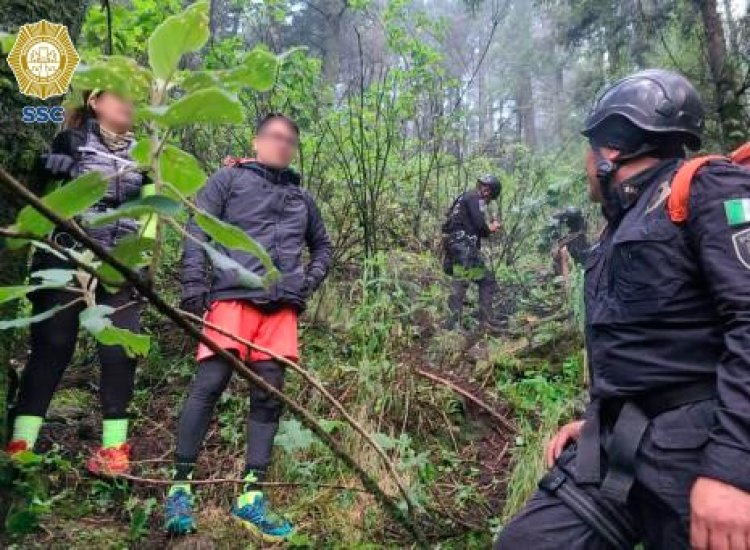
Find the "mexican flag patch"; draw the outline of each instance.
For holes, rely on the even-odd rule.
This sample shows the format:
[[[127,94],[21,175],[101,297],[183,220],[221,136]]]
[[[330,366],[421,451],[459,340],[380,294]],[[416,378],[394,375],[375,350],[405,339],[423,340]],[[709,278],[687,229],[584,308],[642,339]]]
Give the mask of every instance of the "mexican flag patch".
[[[750,223],[750,198],[742,198],[740,199],[733,199],[725,201],[724,204],[727,220],[729,225],[732,226]]]

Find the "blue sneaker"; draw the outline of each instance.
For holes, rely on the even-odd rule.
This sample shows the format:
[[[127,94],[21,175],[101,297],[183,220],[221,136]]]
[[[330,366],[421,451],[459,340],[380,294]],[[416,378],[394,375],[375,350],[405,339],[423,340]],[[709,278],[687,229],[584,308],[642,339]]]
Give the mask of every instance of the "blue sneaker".
[[[267,500],[261,491],[249,491],[239,497],[237,503],[232,510],[232,515],[246,528],[256,536],[267,542],[280,542],[291,536],[294,532],[294,527],[289,521],[274,514],[268,510]]]
[[[176,535],[182,535],[187,534],[195,530],[195,523],[192,512],[193,496],[183,488],[178,486],[168,494],[165,504],[165,528],[168,533]]]

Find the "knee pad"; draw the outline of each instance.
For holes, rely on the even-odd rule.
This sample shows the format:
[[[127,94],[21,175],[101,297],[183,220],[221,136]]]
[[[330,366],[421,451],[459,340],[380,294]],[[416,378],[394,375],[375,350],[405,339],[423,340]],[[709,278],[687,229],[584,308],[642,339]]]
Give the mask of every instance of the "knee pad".
[[[250,391],[250,395],[249,416],[251,420],[263,423],[273,423],[278,421],[283,411],[283,404],[267,392],[260,388],[253,385]],[[253,363],[251,367],[253,371],[271,385],[280,391],[283,391],[284,369],[276,361],[262,361]]]

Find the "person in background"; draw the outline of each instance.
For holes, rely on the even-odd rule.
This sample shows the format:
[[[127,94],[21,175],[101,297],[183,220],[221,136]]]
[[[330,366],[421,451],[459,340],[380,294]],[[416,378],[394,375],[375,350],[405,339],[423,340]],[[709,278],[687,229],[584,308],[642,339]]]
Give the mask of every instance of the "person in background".
[[[269,288],[248,288],[238,282],[236,273],[214,265],[212,269],[200,243],[209,239],[192,218],[188,225],[190,237],[185,240],[182,267],[182,308],[229,332],[297,362],[299,356],[297,327],[298,317],[308,299],[325,278],[331,262],[331,244],[315,201],[301,185],[300,176],[289,167],[297,151],[299,130],[295,122],[281,114],[269,114],[258,123],[254,143],[256,157],[225,161],[225,166],[213,175],[197,196],[198,207],[247,233],[265,248],[282,277]],[[185,482],[192,477],[199,451],[218,400],[232,377],[232,367],[201,344],[197,352],[198,367],[180,416],[175,457],[175,481],[168,494],[166,505],[166,530],[174,534],[187,533],[195,529],[191,485]],[[292,523],[269,512],[266,495],[259,484],[265,479],[282,410],[282,403],[258,387],[250,386],[246,458],[243,476],[246,484],[232,509],[232,515],[254,533],[267,541],[282,541],[293,533]],[[284,367],[271,356],[247,347],[206,326],[205,333],[223,348],[232,352],[259,376],[279,391],[283,389]],[[246,253],[221,248],[221,252],[261,277],[267,273],[259,259]],[[304,249],[309,249],[309,262],[303,264]]]
[[[42,157],[41,166],[45,179],[68,181],[90,171],[99,171],[109,179],[105,196],[91,208],[89,213],[98,214],[117,207],[130,200],[138,198],[147,183],[145,176],[135,170],[130,152],[135,142],[132,133],[134,110],[131,102],[109,91],[94,90],[84,93],[83,106],[67,113],[65,128],[54,139],[50,153]],[[32,324],[30,330],[30,356],[22,374],[14,416],[12,437],[7,450],[11,456],[33,449],[50,402],[64,372],[69,365],[77,342],[80,313],[86,306],[79,293],[62,289],[42,289],[30,294],[33,316],[57,307],[65,307],[49,318]],[[136,361],[127,355],[122,347],[98,344],[98,353],[101,366],[99,388],[103,419],[102,446],[96,450],[87,461],[87,467],[92,473],[115,474],[127,472],[129,468],[128,407],[133,395]],[[87,286],[95,289],[97,303],[115,308],[111,318],[115,327],[138,332],[140,307],[132,286],[125,284],[111,294],[93,279]],[[107,250],[113,249],[122,239],[139,231],[139,224],[135,219],[123,218],[112,223],[87,230],[88,235]],[[49,269],[76,269],[72,264],[38,248],[33,254],[31,272]],[[70,234],[55,229],[51,237],[58,245],[75,250],[83,249]]]
[[[551,251],[555,275],[567,280],[573,264],[583,265],[589,246],[586,234],[585,220],[580,209],[576,207],[570,206],[552,215],[557,226],[565,225],[565,232],[559,231],[557,237],[552,244]]]
[[[627,77],[610,86],[595,104],[582,131],[589,143],[586,161],[590,198],[601,205],[607,226],[587,257],[585,279],[586,341],[590,370],[590,401],[583,418],[564,425],[548,444],[545,459],[550,470],[525,508],[498,534],[495,549],[575,550],[651,548],[747,550],[750,537],[750,171],[716,156],[684,180],[685,171],[696,165],[684,161],[685,149],[700,149],[705,111],[696,88],[679,73],[650,69]]]
[[[478,316],[481,326],[491,329],[496,328],[493,303],[498,288],[494,273],[486,265],[481,252],[481,240],[500,230],[500,222],[495,219],[488,223],[486,217],[486,210],[490,202],[500,197],[501,185],[497,177],[490,175],[486,175],[479,178],[475,189],[464,192],[455,199],[447,214],[447,218],[442,227],[443,237],[443,268],[445,273],[453,277],[448,305],[450,313],[444,327],[449,330],[459,326],[461,322],[466,294],[472,281],[477,284],[479,295]]]

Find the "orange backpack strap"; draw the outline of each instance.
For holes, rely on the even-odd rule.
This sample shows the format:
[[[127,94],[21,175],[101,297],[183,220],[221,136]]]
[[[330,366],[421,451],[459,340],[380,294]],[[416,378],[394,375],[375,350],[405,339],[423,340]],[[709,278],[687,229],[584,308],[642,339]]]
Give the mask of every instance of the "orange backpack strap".
[[[737,164],[744,165],[750,164],[750,141],[741,146],[731,153],[729,157],[732,162]]]
[[[719,155],[708,155],[706,156],[696,157],[685,162],[676,172],[672,180],[670,194],[667,200],[667,209],[669,217],[673,223],[682,223],[686,221],[688,216],[688,208],[691,184],[698,171],[712,161],[721,159],[726,160],[726,157]]]

